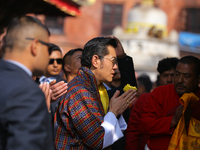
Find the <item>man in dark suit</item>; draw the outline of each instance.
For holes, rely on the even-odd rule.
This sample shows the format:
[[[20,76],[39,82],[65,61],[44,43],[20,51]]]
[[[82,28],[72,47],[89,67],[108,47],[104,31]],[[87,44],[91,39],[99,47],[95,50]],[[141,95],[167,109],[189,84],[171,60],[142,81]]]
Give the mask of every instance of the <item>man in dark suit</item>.
[[[52,51],[49,51],[49,36],[50,34],[47,28],[37,19],[33,17],[28,16],[24,16],[13,19],[8,28],[5,40],[5,53],[3,59],[4,60],[0,60],[0,83],[0,131],[0,150],[8,149],[17,150],[50,150],[54,149],[52,131],[51,123],[50,118],[45,101],[45,97],[43,93],[36,83],[30,78],[33,76],[40,76],[45,74],[46,68],[49,62],[49,55]]]
[[[114,94],[117,91],[115,90],[119,90],[120,91],[120,95],[124,93],[123,89],[126,84],[131,84],[129,85],[138,87],[137,86],[135,75],[135,71],[134,66],[133,59],[125,53],[122,45],[120,41],[115,37],[112,38],[114,38],[118,41],[118,45],[117,48],[115,48],[117,56],[118,64],[118,69],[115,69],[115,74],[114,74],[112,82],[108,83],[107,81],[104,85],[107,89],[108,95],[110,99]],[[126,137],[124,136],[113,144],[112,146],[112,150],[124,150],[125,148],[125,138]],[[128,122],[130,114],[130,109],[128,108],[123,112],[123,116],[127,124],[128,124]],[[125,131],[126,132],[125,130],[124,135],[125,135]]]

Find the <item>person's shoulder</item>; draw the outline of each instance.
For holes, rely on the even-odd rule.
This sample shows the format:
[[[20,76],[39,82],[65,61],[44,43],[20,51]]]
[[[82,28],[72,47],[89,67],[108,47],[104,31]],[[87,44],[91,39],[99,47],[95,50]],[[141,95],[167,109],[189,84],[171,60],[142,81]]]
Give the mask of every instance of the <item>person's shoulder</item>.
[[[73,91],[82,90],[80,89],[85,88],[85,82],[81,77],[80,79],[77,75],[77,77],[74,77],[68,84],[68,91],[71,92],[69,91]]]
[[[174,84],[170,84],[166,85],[160,86],[156,88],[152,91],[152,93],[165,92],[163,93],[172,92],[170,91],[174,90]]]
[[[145,93],[141,94],[139,98],[137,99],[139,99],[142,98],[140,99],[147,98],[150,96],[150,91],[149,93]]]

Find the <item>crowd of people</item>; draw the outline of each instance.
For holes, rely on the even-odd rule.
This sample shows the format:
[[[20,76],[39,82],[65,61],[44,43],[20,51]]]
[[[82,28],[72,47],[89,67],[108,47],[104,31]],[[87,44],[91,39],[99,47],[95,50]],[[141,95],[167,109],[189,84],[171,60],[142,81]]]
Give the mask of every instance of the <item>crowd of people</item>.
[[[168,150],[197,148],[200,141],[200,113],[199,109],[200,85],[200,60],[193,56],[186,56],[180,59],[176,58],[165,58],[159,61],[157,68],[158,74],[157,81],[153,84],[148,75],[144,74],[136,78],[134,66],[132,58],[126,54],[120,42],[117,38],[112,36],[104,37],[96,37],[88,41],[83,48],[78,48],[70,50],[64,55],[60,48],[54,44],[49,42],[50,33],[47,27],[34,17],[28,16],[21,16],[13,19],[8,27],[2,48],[3,50],[3,55],[0,61],[0,150],[49,150],[53,149],[62,150],[98,150],[102,149],[109,150]],[[128,84],[132,86],[136,86],[139,90],[133,90],[123,91],[124,86]]]

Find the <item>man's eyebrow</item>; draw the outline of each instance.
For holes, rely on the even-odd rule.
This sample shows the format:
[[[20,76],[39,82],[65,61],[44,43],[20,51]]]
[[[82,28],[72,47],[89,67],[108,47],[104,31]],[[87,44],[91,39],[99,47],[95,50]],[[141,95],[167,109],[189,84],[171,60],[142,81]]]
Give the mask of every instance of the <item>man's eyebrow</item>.
[[[181,73],[179,71],[175,70],[175,72]]]
[[[183,73],[183,75],[191,75],[191,73]],[[175,73],[180,73],[180,72],[176,70]]]
[[[192,75],[189,73],[183,73],[183,75]]]
[[[81,56],[83,55],[77,55],[76,58]]]

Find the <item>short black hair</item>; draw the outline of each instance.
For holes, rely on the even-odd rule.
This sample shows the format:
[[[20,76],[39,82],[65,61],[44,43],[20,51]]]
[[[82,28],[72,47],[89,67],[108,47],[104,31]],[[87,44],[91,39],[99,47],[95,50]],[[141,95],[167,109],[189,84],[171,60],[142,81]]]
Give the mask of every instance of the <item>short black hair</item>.
[[[52,43],[51,44],[51,45],[49,49],[49,50],[53,52],[54,51],[59,51],[62,55],[62,52],[60,48],[61,47],[59,47],[56,45]]]
[[[16,37],[20,36],[19,33],[17,35],[12,33],[15,32],[19,32],[23,30],[26,30],[25,27],[33,27],[37,26],[40,27],[46,31],[47,31],[47,32],[50,37],[50,32],[46,26],[40,22],[40,20],[35,17],[29,16],[18,16],[20,17],[16,17],[12,19],[8,26],[7,31],[5,38],[5,47],[12,47],[16,44],[20,42],[16,41],[18,42],[14,42],[19,39]]]
[[[150,92],[152,88],[152,83],[148,75],[144,74],[140,75],[137,79],[137,80],[139,84],[144,86],[146,91],[146,92]]]
[[[165,58],[159,61],[158,65],[157,70],[159,73],[160,74],[166,71],[173,69],[175,70],[176,67],[178,63],[179,59],[175,57],[170,57],[172,58]]]
[[[87,42],[84,47],[81,61],[82,66],[86,66],[86,67],[90,68],[92,64],[91,63],[92,57],[95,55],[97,55],[101,61],[105,55],[109,54],[108,48],[106,47],[111,46],[114,48],[118,47],[117,46],[117,42],[118,43],[116,39],[103,37],[97,37],[95,38],[94,38]]]
[[[200,61],[197,57],[191,56],[184,56],[186,57],[182,57],[179,61],[178,63],[189,64],[194,64],[194,69],[193,67],[195,74],[196,72],[197,77],[198,76],[200,75]]]
[[[75,52],[80,51],[82,52],[84,50],[81,48],[75,48],[77,49],[72,49],[67,52],[64,56],[62,60],[62,69],[66,75],[66,72],[64,68],[64,64],[65,66],[67,59],[66,61],[67,56],[72,56]]]
[[[21,16],[13,18],[9,24],[7,29],[7,33],[11,30],[17,26],[21,25],[22,24],[36,24],[38,25],[47,31],[49,36],[50,36],[50,32],[48,28],[43,24],[42,23],[38,18],[30,16]]]

